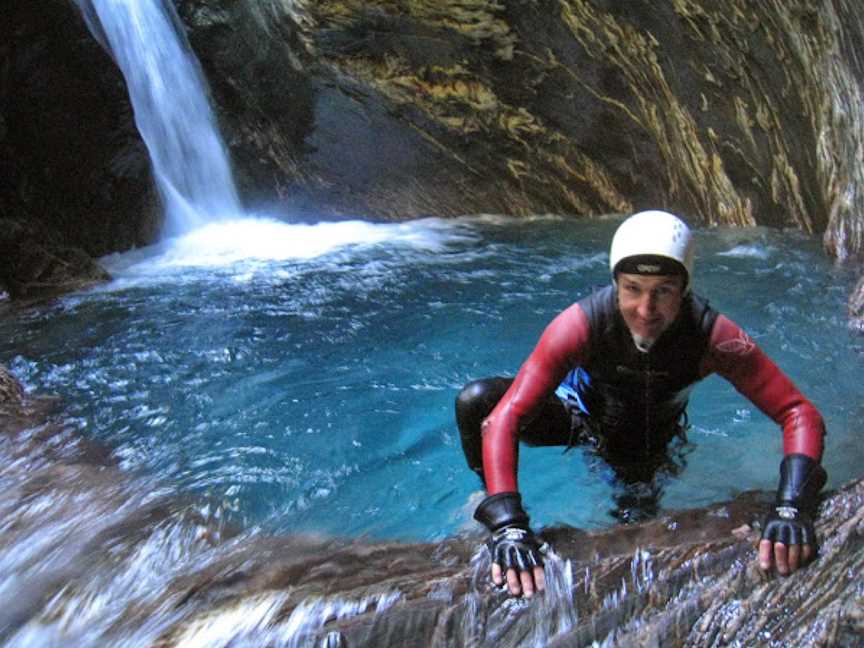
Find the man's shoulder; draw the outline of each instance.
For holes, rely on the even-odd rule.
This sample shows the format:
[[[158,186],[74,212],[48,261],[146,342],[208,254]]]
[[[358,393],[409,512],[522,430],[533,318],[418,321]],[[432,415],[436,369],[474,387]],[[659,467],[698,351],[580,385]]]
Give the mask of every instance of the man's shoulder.
[[[695,329],[707,336],[709,336],[720,313],[712,307],[708,300],[702,296],[693,292],[687,299],[688,322],[691,328]]]
[[[612,284],[604,286],[597,286],[592,289],[591,293],[581,299],[577,302],[590,318],[593,312],[610,311],[614,309],[616,304],[615,295],[615,286]]]
[[[598,335],[603,336],[609,333],[615,322],[615,315],[617,311],[617,302],[615,286],[611,284],[606,286],[598,286],[588,295],[577,302],[579,306],[583,311],[587,319],[589,329],[592,335]]]

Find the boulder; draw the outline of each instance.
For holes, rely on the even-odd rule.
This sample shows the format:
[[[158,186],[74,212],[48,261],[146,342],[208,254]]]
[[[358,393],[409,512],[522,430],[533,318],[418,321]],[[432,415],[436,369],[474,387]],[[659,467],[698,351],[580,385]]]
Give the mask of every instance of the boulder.
[[[849,324],[850,328],[864,333],[864,276],[862,276],[856,284],[849,298],[848,306]]]
[[[87,287],[107,280],[111,277],[97,262],[80,248],[69,246],[57,241],[56,235],[35,223],[0,217],[0,256],[5,261],[0,269],[0,283],[12,299],[19,300],[43,299]]]

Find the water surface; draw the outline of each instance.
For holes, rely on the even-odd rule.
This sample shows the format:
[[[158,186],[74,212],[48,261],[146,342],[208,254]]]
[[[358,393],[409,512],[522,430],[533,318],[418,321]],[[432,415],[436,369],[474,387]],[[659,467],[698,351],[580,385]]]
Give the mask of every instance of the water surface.
[[[608,280],[607,245],[618,221],[583,222],[549,217],[515,220],[488,216],[391,224],[350,222],[292,225],[268,219],[221,223],[155,247],[104,259],[116,280],[96,289],[66,297],[49,306],[6,316],[0,323],[0,359],[34,392],[59,394],[64,402],[59,417],[86,437],[107,445],[126,471],[150,476],[162,487],[210,502],[244,525],[276,532],[321,531],[329,534],[424,540],[446,537],[469,525],[479,483],[464,465],[453,419],[453,398],[464,383],[477,377],[514,373],[552,316]],[[860,339],[847,331],[845,305],[855,277],[826,260],[816,240],[788,231],[697,230],[696,290],[748,331],[824,413],[829,431],[825,461],[832,487],[854,476],[863,456],[855,427],[862,414],[858,394],[863,375]],[[666,485],[663,508],[698,507],[750,489],[774,489],[783,448],[780,430],[721,379],[712,376],[693,392],[686,470]],[[581,527],[609,526],[612,488],[607,471],[583,451],[547,448],[521,452],[520,487],[536,525],[564,522]]]

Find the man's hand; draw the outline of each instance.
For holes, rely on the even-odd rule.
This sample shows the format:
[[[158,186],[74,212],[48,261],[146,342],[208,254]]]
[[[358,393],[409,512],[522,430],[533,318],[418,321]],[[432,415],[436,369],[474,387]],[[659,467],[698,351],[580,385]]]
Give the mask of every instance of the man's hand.
[[[515,527],[501,528],[493,534],[489,542],[492,564],[492,581],[499,586],[503,585],[505,578],[510,592],[513,596],[523,595],[527,598],[533,597],[534,592],[545,590],[545,578],[542,555],[545,549],[530,529]]]
[[[827,474],[815,459],[803,454],[791,454],[784,457],[780,467],[780,479],[774,509],[764,519],[762,536],[759,546],[759,567],[767,572],[774,566],[780,575],[785,576],[806,565],[816,554],[816,537],[813,520],[818,504],[818,495],[827,478]]]
[[[488,544],[491,556],[492,566],[491,574],[493,582],[500,587],[506,580],[510,593],[515,596],[532,597],[534,593],[545,590],[545,580],[542,555],[546,549],[530,529],[528,516],[521,505],[521,496],[516,492],[502,492],[487,497],[476,509],[474,517],[486,526],[492,534]]]
[[[780,575],[785,576],[806,565],[815,555],[815,532],[809,515],[791,506],[777,506],[773,512],[767,516],[763,525],[762,538],[759,545],[759,563],[761,570],[770,571],[774,566]]]

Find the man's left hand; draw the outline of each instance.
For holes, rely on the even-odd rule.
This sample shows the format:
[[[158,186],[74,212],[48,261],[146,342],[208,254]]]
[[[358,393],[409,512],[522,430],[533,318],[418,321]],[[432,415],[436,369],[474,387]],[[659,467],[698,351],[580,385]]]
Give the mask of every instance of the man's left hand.
[[[785,576],[806,565],[815,555],[815,533],[812,520],[808,514],[792,506],[778,506],[764,520],[762,538],[759,545],[759,567],[765,571],[770,571],[774,566],[780,575]]]
[[[498,586],[504,585],[505,579],[510,592],[514,596],[532,597],[535,592],[542,592],[545,588],[545,578],[543,564],[543,555],[547,549],[545,543],[542,544],[529,528],[507,527],[492,534],[489,543],[492,564],[491,573],[493,582]]]

